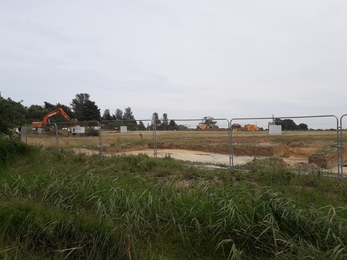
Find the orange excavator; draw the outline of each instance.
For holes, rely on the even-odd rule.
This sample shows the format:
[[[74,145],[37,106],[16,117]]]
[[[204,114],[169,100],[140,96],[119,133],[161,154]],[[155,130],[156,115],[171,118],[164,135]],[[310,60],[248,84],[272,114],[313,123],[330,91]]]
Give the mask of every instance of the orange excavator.
[[[49,122],[49,118],[57,114],[62,114],[69,122],[71,119],[65,111],[61,108],[58,108],[45,115],[42,121],[40,122],[32,122],[32,127],[35,128],[44,128],[46,131],[48,128]]]

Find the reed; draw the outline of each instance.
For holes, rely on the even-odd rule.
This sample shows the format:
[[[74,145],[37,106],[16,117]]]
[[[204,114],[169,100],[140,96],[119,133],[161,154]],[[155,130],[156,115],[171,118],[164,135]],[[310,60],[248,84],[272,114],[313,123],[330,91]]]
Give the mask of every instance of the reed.
[[[67,151],[58,152],[53,149],[36,152],[29,158],[21,156],[0,171],[0,256],[5,259],[302,259],[309,257],[320,259],[347,259],[347,219],[345,190],[347,185],[344,181],[324,177],[317,172],[301,175],[280,167],[278,161],[255,161],[245,166],[244,171],[231,174],[228,170],[219,169],[211,171],[193,167],[169,157],[155,159],[145,155],[104,157],[96,156],[75,155]],[[312,201],[315,196],[321,198]]]

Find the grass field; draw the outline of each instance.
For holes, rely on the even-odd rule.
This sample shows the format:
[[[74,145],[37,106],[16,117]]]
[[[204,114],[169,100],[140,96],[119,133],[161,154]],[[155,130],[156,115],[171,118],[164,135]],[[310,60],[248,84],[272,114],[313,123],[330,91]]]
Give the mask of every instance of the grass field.
[[[337,135],[335,131],[288,131],[278,136],[270,136],[267,131],[260,131],[258,132],[232,132],[232,142],[235,144],[239,143],[248,144],[266,143],[274,144],[292,142],[302,142],[314,147],[318,143],[322,142],[337,143]],[[166,144],[173,143],[185,145],[188,147],[195,144],[229,144],[229,135],[228,131],[157,131],[156,136],[157,142]],[[141,144],[153,144],[153,131],[135,131],[124,134],[113,131],[102,131],[102,142],[105,147],[120,146],[126,144],[134,145]],[[97,136],[67,135],[67,132],[59,131],[59,145],[62,147],[80,147],[78,146],[97,147],[100,143],[100,138]],[[31,144],[38,144],[47,147],[52,147],[56,146],[56,137],[54,131],[47,135],[29,134],[27,140]],[[346,137],[343,141],[347,141]]]
[[[37,146],[19,153],[13,148],[13,155],[2,161],[0,189],[0,258],[7,259],[237,259],[347,259],[347,183],[343,180],[323,177],[321,171],[304,169],[300,172],[288,169],[280,158],[256,159],[242,167],[240,171],[232,172],[223,169],[209,170],[194,167],[186,162],[176,161],[169,157],[155,159],[144,155],[108,157],[77,155],[66,149],[76,145],[74,138],[60,153],[54,147],[41,148]],[[150,142],[151,133],[135,133],[120,137],[111,133],[108,145],[122,143]],[[98,138],[80,137],[78,145],[90,145],[90,141]],[[200,140],[213,133],[197,133]],[[164,137],[167,133],[158,133],[158,140],[173,136]],[[226,138],[225,133],[218,133],[222,138]],[[174,133],[178,139],[180,133]]]

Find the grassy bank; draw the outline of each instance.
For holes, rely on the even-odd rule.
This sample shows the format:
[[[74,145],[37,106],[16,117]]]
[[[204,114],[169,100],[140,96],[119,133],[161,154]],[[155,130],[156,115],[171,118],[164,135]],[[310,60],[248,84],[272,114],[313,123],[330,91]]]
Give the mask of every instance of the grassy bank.
[[[68,151],[57,152],[49,149],[25,155],[18,155],[15,160],[0,167],[0,258],[9,259],[194,259],[304,259],[343,259],[347,257],[347,211],[345,206],[347,201],[347,183],[322,176],[319,171],[306,171],[304,175],[295,174],[276,159],[256,160],[244,166],[242,171],[231,173],[227,170],[204,170],[169,158],[155,159],[144,155],[103,158],[96,156],[75,155]]]

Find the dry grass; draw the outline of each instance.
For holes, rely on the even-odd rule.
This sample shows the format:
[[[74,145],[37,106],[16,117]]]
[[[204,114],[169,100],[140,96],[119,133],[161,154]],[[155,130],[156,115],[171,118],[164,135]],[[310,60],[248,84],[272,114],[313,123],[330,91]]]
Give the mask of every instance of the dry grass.
[[[326,147],[331,147],[335,145],[337,136],[335,131],[285,131],[281,136],[270,136],[267,131],[260,131],[258,132],[233,132],[232,135],[233,150],[235,155],[262,156],[280,156],[287,157],[292,156],[309,158],[310,155]],[[60,132],[58,142],[53,131],[50,135],[39,135],[31,133],[27,139],[28,143],[38,145],[45,147],[58,147],[64,149],[81,148],[99,151],[101,143],[104,152],[111,154],[136,150],[153,149],[153,131],[130,131],[125,134],[113,131],[103,131],[101,141],[99,136],[67,135],[67,132]],[[156,134],[157,145],[158,149],[180,149],[225,154],[229,154],[229,132],[225,130],[223,131],[157,131]]]
[[[138,141],[143,141],[152,142],[153,135],[151,131],[135,132],[129,132],[126,134],[122,134],[115,132],[106,131],[102,133],[102,142],[103,146],[108,146],[118,144],[128,143],[132,143]],[[70,135],[64,134],[59,134],[59,138],[58,142],[60,147],[65,148],[84,147],[91,148],[96,147],[100,145],[100,139],[98,136]],[[34,144],[41,145],[44,147],[52,147],[56,146],[57,142],[55,134],[45,135],[29,134],[27,140],[29,144]]]

